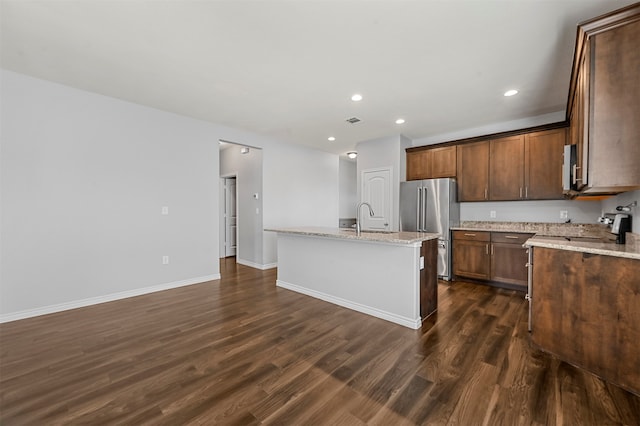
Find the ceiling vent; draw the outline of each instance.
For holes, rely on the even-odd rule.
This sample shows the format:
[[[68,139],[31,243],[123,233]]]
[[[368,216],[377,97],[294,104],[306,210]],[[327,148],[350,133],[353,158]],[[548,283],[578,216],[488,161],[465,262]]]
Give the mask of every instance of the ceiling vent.
[[[357,123],[361,121],[359,118],[355,117],[351,117],[351,118],[346,119],[346,122],[353,124]]]

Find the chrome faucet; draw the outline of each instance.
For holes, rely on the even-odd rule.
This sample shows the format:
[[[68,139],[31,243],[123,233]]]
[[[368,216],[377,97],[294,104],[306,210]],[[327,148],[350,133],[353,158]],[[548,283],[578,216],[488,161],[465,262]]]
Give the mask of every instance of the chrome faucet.
[[[359,236],[361,234],[360,215],[361,208],[364,204],[368,207],[369,211],[369,215],[372,217],[374,216],[374,212],[370,204],[366,202],[362,202],[357,205],[356,223],[356,234]]]

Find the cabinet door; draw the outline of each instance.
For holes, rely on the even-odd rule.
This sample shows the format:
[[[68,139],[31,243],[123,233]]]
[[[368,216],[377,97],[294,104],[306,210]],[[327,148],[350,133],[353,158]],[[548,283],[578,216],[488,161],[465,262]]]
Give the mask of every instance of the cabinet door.
[[[629,23],[597,34],[591,38],[592,61],[590,69],[590,114],[588,151],[588,181],[583,182],[590,187],[588,192],[606,192],[613,189],[617,192],[640,188],[640,20]]]
[[[406,177],[407,181],[414,180],[419,180],[428,178],[428,177],[431,172],[429,168],[431,163],[429,150],[408,152],[406,155]]]
[[[640,340],[640,310],[640,283],[638,279],[640,268],[640,260],[553,249],[533,247],[532,318],[531,338],[534,344],[568,362],[586,369],[607,380],[617,384],[636,393],[640,393],[640,370],[639,366]]]
[[[555,130],[532,133],[525,135],[525,187],[524,198],[533,200],[542,199],[563,199],[563,194],[562,181],[563,149],[566,138],[566,129],[557,129]]]
[[[438,281],[437,266],[438,253],[437,240],[422,241],[421,255],[424,259],[424,267],[420,272],[420,314],[422,320],[437,310],[437,285]]]
[[[491,200],[519,200],[524,198],[524,135],[518,135],[516,136],[491,140],[490,147],[490,168],[489,191]]]
[[[589,94],[589,79],[590,49],[587,44],[586,52],[579,67],[573,105],[570,115],[570,143],[576,145],[576,167],[574,179],[576,180],[577,188],[579,190],[584,187],[587,181],[588,148],[589,128],[589,104],[588,100]]]
[[[489,242],[461,240],[454,240],[453,251],[453,263],[454,275],[462,277],[481,279],[489,279],[490,275],[490,267]]]
[[[429,178],[437,178],[456,177],[456,146],[448,146],[450,147],[435,148],[430,150],[431,152],[431,172]]]
[[[504,243],[491,243],[491,279],[495,281],[519,285],[525,288],[527,285],[527,269],[526,265],[528,261],[527,249],[523,248],[520,244]]]
[[[488,199],[489,181],[489,141],[480,142],[460,145],[457,146],[457,165],[458,187],[458,201],[464,202],[469,201],[484,201]]]

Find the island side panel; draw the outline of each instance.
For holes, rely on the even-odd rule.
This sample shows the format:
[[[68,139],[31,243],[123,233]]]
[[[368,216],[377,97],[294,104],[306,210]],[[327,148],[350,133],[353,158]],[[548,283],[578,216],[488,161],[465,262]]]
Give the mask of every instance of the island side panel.
[[[422,321],[437,310],[437,260],[438,256],[437,249],[438,240],[429,240],[423,241],[421,249],[421,255],[424,259],[424,267],[420,272],[420,312]]]
[[[421,323],[419,303],[420,281],[419,259],[420,253],[420,243],[408,245],[396,245],[373,242],[286,234],[278,233],[278,272],[277,285],[403,325],[412,328],[419,328]]]

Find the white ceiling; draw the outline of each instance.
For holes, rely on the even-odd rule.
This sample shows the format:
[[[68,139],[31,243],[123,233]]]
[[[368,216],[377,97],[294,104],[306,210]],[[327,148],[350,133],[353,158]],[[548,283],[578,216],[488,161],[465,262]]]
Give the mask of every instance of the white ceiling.
[[[401,133],[414,139],[558,111],[565,109],[577,23],[626,5],[635,1],[591,0],[559,1],[454,1],[267,1],[195,1],[1,0],[1,64],[3,68],[160,109],[242,129],[340,154],[352,150],[357,142]],[[515,97],[505,98],[503,92],[514,87],[521,92]],[[365,98],[357,104],[349,99],[356,91]],[[344,120],[355,115],[363,122],[350,125]],[[398,116],[406,119],[404,126],[393,123]],[[336,136],[336,142],[327,142],[328,136]]]

